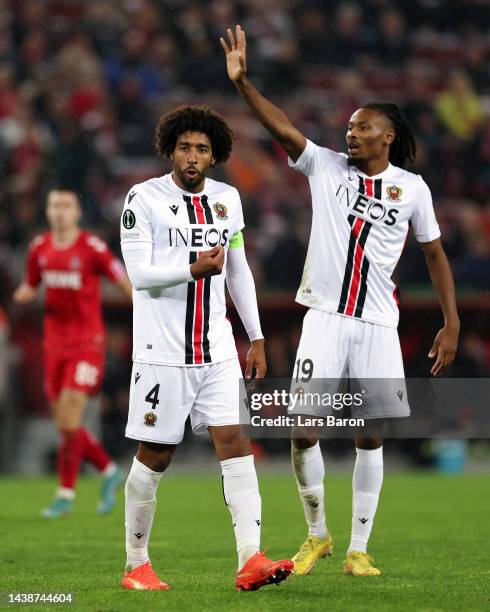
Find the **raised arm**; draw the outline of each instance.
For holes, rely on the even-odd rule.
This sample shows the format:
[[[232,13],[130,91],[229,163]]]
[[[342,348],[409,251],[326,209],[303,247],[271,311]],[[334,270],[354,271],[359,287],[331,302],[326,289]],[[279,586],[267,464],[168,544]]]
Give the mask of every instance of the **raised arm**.
[[[235,36],[231,29],[227,29],[228,42],[221,36],[220,41],[226,55],[227,69],[229,78],[235,85],[237,89],[259,121],[280,144],[294,162],[299,158],[306,145],[306,140],[302,133],[292,124],[284,112],[259,93],[246,76],[246,36],[240,25],[237,25]]]

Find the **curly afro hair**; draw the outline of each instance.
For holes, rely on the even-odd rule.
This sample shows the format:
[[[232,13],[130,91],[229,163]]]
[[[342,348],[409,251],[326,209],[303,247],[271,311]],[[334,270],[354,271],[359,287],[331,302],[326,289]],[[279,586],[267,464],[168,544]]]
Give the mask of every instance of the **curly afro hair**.
[[[163,158],[169,158],[175,149],[178,137],[183,133],[189,131],[205,133],[210,138],[213,157],[217,164],[225,162],[229,157],[232,149],[234,137],[233,132],[222,117],[215,113],[207,106],[186,106],[180,107],[162,116],[157,125],[155,135],[155,144],[158,155]]]

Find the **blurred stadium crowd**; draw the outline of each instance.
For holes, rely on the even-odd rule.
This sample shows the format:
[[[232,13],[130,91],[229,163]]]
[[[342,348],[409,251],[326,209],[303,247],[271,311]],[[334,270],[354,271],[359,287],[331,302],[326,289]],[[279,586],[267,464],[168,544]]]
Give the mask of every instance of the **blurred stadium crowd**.
[[[227,78],[219,37],[228,27],[240,22],[248,35],[250,75],[259,88],[278,102],[309,138],[337,150],[344,150],[345,125],[351,113],[365,101],[387,99],[398,102],[417,133],[418,155],[414,171],[423,175],[430,187],[459,292],[467,290],[481,296],[490,289],[490,11],[485,0],[414,0],[410,1],[366,0],[354,2],[299,0],[43,0],[0,0],[0,305],[16,321],[10,301],[11,291],[21,277],[28,241],[44,227],[44,196],[49,187],[60,184],[76,190],[83,199],[85,224],[107,240],[119,254],[119,217],[125,195],[133,184],[167,171],[167,164],[155,159],[152,134],[159,115],[181,103],[206,103],[224,114],[236,133],[235,151],[229,162],[212,176],[237,185],[245,208],[247,251],[260,295],[297,288],[309,235],[310,213],[308,184],[300,174],[288,170],[285,157],[251,118]],[[116,313],[109,340],[108,402],[116,401],[119,378],[126,377],[130,343],[124,329],[129,318]],[[271,373],[287,376],[299,332],[297,316],[287,333],[271,330]],[[418,247],[408,243],[399,276],[403,288],[419,288],[430,283]],[[488,373],[489,338],[477,333],[463,338],[477,371]],[[25,320],[17,339],[26,355],[29,324]],[[33,398],[24,404],[35,405],[40,399]]]

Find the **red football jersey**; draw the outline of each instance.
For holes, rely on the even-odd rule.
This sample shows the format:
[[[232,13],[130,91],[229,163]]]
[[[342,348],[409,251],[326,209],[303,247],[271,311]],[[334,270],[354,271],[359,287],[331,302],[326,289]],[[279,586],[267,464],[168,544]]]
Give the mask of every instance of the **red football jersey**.
[[[103,345],[105,336],[100,295],[100,278],[104,275],[114,282],[124,275],[124,268],[100,238],[86,231],[81,231],[74,243],[67,247],[59,247],[54,244],[52,233],[48,232],[35,238],[30,245],[28,256],[26,282],[35,288],[42,281],[46,288],[44,328],[44,344],[49,350],[94,347]]]

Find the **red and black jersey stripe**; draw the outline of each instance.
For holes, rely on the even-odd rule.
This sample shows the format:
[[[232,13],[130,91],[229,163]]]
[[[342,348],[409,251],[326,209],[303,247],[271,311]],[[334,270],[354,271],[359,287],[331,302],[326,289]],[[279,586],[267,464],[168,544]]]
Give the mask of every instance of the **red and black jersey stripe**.
[[[208,224],[212,224],[214,223],[214,219],[210,208],[208,202],[208,198],[206,195],[202,195],[201,198],[201,204],[204,210],[205,217],[207,225]]]
[[[337,312],[343,314],[350,316],[361,317],[364,305],[367,289],[367,279],[369,268],[369,262],[364,252],[364,247],[372,225],[373,224],[353,215],[349,215],[348,220],[351,228],[346,265],[339,304]]]
[[[350,215],[348,221],[352,228],[349,243],[346,267],[338,310],[339,313],[361,318],[366,297],[368,276],[370,263],[364,251],[365,244],[372,225],[371,223]],[[374,179],[367,177],[358,176],[359,182],[359,193],[382,200],[382,179]]]
[[[211,278],[207,278],[188,283],[185,325],[185,363],[189,365],[211,363],[210,345],[208,337],[209,327]],[[190,224],[212,224],[214,220],[206,196],[187,196],[183,196],[187,209]],[[191,250],[189,254],[189,264],[195,263],[200,253]]]
[[[352,273],[355,247],[356,247],[357,238],[353,230],[351,229],[349,241],[346,265],[338,310],[339,313],[343,314],[346,306]],[[352,227],[356,218],[354,215],[349,215],[348,221],[352,228]]]
[[[370,263],[365,253],[365,244],[372,226],[372,223],[350,214],[348,219],[351,229],[348,248],[346,265],[339,303],[338,312],[350,316],[361,318],[367,293],[367,286]],[[359,182],[359,193],[378,200],[382,200],[382,179],[375,179],[367,177],[358,176]]]
[[[355,311],[353,316],[361,318],[365,301],[367,289],[367,279],[369,268],[369,261],[365,255],[364,256],[361,267],[360,276],[360,287]]]
[[[351,227],[345,271],[338,308],[338,313],[361,318],[366,298],[368,276],[370,263],[364,251],[367,238],[372,227],[372,223],[350,214],[348,220]],[[382,179],[375,179],[359,176],[359,193],[378,199],[382,199]]]
[[[382,198],[382,179],[374,179],[366,177],[358,176],[359,182],[359,193],[381,200]]]
[[[193,330],[194,322],[195,296],[196,284],[195,282],[189,282],[187,288],[187,298],[185,324],[185,364],[194,364],[194,359]],[[195,262],[197,258],[197,252],[189,252],[189,265]]]

